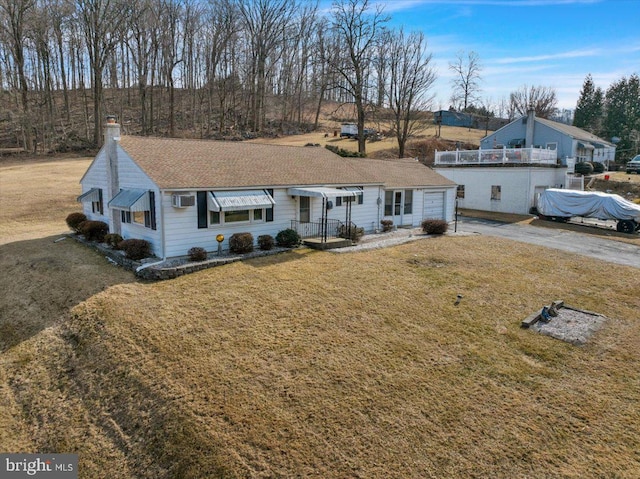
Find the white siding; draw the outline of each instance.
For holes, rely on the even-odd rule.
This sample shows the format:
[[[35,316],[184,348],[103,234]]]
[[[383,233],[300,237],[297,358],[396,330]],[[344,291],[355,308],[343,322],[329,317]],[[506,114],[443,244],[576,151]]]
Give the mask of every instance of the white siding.
[[[274,221],[270,222],[265,221],[248,223],[211,225],[207,228],[198,228],[198,210],[197,205],[185,208],[174,208],[171,204],[171,191],[166,191],[161,195],[166,227],[165,236],[166,248],[165,253],[167,257],[185,256],[190,248],[196,246],[201,247],[210,252],[217,251],[218,245],[215,237],[219,234],[224,235],[225,239],[221,246],[226,250],[229,246],[228,240],[234,233],[245,232],[250,232],[257,244],[258,236],[268,234],[275,238],[278,232],[291,227],[291,220],[296,218],[297,212],[297,203],[288,193],[286,189],[274,189],[274,199],[276,203],[274,210]],[[196,196],[196,191],[180,190],[182,194],[190,194]]]
[[[131,223],[122,223],[121,228],[121,234],[123,238],[128,239],[132,238],[148,240],[151,243],[153,252],[157,256],[162,257],[162,237],[161,233],[162,223],[159,198],[160,193],[154,182],[146,175],[123,149],[118,146],[118,167],[119,189],[142,189],[154,191],[156,199],[155,203],[156,213],[156,230],[151,229],[139,224]],[[120,214],[118,210],[115,214]]]
[[[534,204],[535,188],[540,185],[559,186],[564,182],[565,168],[520,168],[516,167],[510,168],[483,168],[437,168],[438,173],[465,187],[465,199],[458,199],[458,206],[462,208],[521,214],[528,214],[530,209]],[[492,185],[501,186],[501,200],[491,200],[491,189]]]
[[[156,230],[134,223],[121,223],[121,235],[126,239],[134,238],[147,240],[151,243],[154,254],[158,256],[162,256],[161,230],[162,222],[160,211],[159,191],[151,180],[122,149],[118,147],[118,180],[120,189],[134,188],[151,190],[155,192],[156,198]],[[91,203],[87,202],[83,206],[83,211],[89,219],[104,221],[109,225],[109,229],[113,232],[112,221],[112,214],[120,214],[119,210],[112,210],[108,208],[108,204],[111,199],[111,189],[108,183],[107,162],[107,156],[106,149],[102,149],[90,166],[81,181],[83,193],[92,188],[101,188],[103,192],[104,215],[95,214],[91,212]]]
[[[109,216],[109,212],[107,208],[108,196],[109,189],[107,181],[106,166],[106,154],[102,149],[98,154],[81,180],[82,194],[88,191],[92,188],[101,188],[103,195],[103,216],[98,213],[93,213],[91,202],[83,202],[81,206],[83,212],[89,220],[103,221],[110,225]]]

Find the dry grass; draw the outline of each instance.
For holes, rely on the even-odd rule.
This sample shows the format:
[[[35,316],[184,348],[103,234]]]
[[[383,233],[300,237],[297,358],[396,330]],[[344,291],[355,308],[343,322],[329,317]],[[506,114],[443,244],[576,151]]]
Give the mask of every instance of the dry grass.
[[[388,249],[340,255],[304,250],[233,264],[157,284],[130,283],[133,276],[107,264],[97,255],[68,240],[59,243],[38,236],[46,210],[35,220],[12,220],[27,233],[31,221],[36,240],[3,241],[0,265],[7,272],[0,281],[3,335],[0,352],[0,450],[80,452],[83,478],[315,477],[330,478],[443,477],[638,477],[640,473],[640,416],[636,408],[640,395],[640,302],[637,270],[491,237],[439,237]],[[607,314],[611,319],[586,347],[576,347],[519,328],[520,320],[543,304],[559,297],[569,304]],[[59,230],[67,230],[64,221],[77,191],[64,191]],[[35,198],[61,180],[45,176],[32,186]],[[8,198],[3,171],[2,205],[18,200]],[[453,304],[457,294],[465,296],[458,307]]]
[[[320,131],[312,133],[268,139],[260,138],[255,140],[251,140],[252,142],[295,146],[303,146],[307,144],[318,144],[323,147],[328,144],[352,151],[358,151],[358,144],[357,140],[337,137],[333,136],[335,130],[339,136],[340,128],[340,123],[327,123]],[[473,143],[479,145],[480,139],[486,136],[484,130],[471,129],[459,127],[442,126],[441,135],[442,140],[459,141],[463,143]],[[397,149],[397,140],[392,136],[383,138],[381,141],[367,142],[366,149],[367,153],[371,155],[381,151]],[[434,138],[437,132],[434,125],[427,124],[424,130],[417,136],[410,141],[418,141],[425,138]]]

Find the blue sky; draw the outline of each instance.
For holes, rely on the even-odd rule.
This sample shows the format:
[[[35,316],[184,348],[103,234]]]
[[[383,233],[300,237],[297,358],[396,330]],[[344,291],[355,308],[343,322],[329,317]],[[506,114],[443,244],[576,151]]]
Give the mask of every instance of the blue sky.
[[[383,0],[384,11],[391,16],[391,26],[403,25],[406,31],[420,30],[425,33],[438,75],[434,91],[436,97],[434,108],[448,108],[451,94],[451,73],[448,66],[459,51],[478,53],[482,67],[482,96],[496,103],[524,85],[540,85],[554,88],[558,94],[558,108],[575,108],[586,74],[592,73],[595,84],[605,91],[611,83],[634,73],[640,74],[640,0]]]

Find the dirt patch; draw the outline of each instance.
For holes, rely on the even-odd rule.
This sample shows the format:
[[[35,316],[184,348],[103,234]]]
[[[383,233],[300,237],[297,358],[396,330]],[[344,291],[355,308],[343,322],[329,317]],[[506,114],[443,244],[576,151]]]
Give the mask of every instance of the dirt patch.
[[[565,305],[563,301],[554,301],[549,307],[545,306],[539,311],[532,314],[522,322],[522,327],[531,329],[541,334],[567,342],[577,346],[584,346],[594,333],[599,330],[607,319],[604,315],[580,309]]]
[[[531,326],[531,329],[541,334],[549,336],[576,345],[582,345],[586,344],[593,334],[599,330],[608,318],[601,314],[565,306],[559,309],[557,317],[552,317],[548,322],[538,321]]]

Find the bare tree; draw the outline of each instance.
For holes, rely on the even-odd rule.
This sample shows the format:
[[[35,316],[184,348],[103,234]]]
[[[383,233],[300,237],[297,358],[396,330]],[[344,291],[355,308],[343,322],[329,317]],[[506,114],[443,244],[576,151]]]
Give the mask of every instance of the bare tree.
[[[35,0],[2,0],[0,3],[0,27],[4,36],[7,40],[17,75],[22,111],[23,147],[30,150],[33,146],[32,135],[32,125],[31,114],[29,104],[29,87],[25,71],[25,24],[31,11],[32,11],[35,5]]]
[[[436,75],[432,63],[432,55],[426,52],[427,43],[423,33],[412,33],[406,36],[401,28],[400,30],[385,35],[385,42],[389,47],[389,56],[388,60],[390,75],[387,94],[390,107],[393,113],[394,125],[393,129],[397,138],[399,150],[399,158],[403,158],[405,153],[405,146],[410,135],[416,131],[418,121],[424,119],[424,112],[427,111],[434,97],[428,93],[436,79]]]
[[[537,117],[548,118],[554,114],[556,110],[557,100],[556,93],[553,88],[541,86],[530,86],[525,85],[518,90],[510,93],[510,103],[513,110],[521,115],[526,115],[529,110],[534,110]]]
[[[93,143],[98,146],[102,144],[102,139],[101,135],[104,116],[102,108],[103,100],[103,77],[106,65],[119,41],[122,37],[121,33],[125,20],[128,18],[126,14],[128,9],[126,0],[76,0],[87,49],[92,76],[93,106],[94,127],[93,132]]]
[[[183,61],[181,45],[184,32],[183,17],[183,7],[182,0],[161,0],[161,5],[159,13],[160,38],[162,66],[162,70],[168,91],[169,95],[169,136],[175,136],[175,86],[174,71],[177,65]]]
[[[358,150],[361,154],[366,152],[364,129],[366,114],[366,104],[368,81],[368,71],[371,66],[373,51],[384,25],[389,20],[383,13],[382,6],[378,3],[374,8],[369,0],[336,0],[333,4],[332,12],[334,32],[344,52],[344,57],[333,61],[331,66],[342,81],[339,86],[353,99],[356,108],[358,132]]]
[[[464,52],[460,51],[457,55],[456,59],[449,64],[449,69],[453,72],[454,76],[452,80],[453,89],[452,98],[452,103],[458,106],[464,111],[476,101],[481,90],[480,85],[482,67],[480,63],[479,56],[476,52],[470,51],[465,58]]]
[[[271,76],[273,67],[281,57],[283,50],[278,48],[282,43],[282,38],[293,34],[288,28],[291,17],[297,8],[296,0],[237,0],[241,21],[247,35],[248,47],[248,86],[251,92],[249,109],[250,123],[253,130],[257,132],[262,131],[265,115],[267,78]]]

